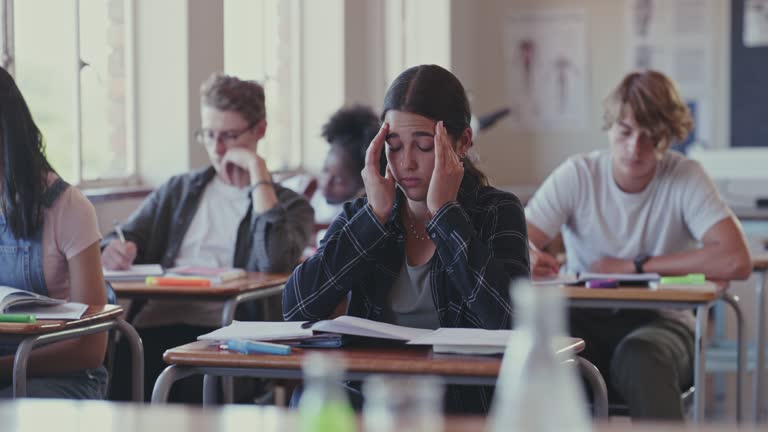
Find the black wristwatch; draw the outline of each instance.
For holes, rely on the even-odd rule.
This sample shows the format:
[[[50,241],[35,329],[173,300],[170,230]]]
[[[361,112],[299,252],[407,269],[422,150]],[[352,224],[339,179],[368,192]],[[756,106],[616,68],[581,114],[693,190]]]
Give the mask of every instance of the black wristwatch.
[[[649,255],[640,255],[634,259],[635,272],[638,273],[644,273],[643,265],[652,257]]]

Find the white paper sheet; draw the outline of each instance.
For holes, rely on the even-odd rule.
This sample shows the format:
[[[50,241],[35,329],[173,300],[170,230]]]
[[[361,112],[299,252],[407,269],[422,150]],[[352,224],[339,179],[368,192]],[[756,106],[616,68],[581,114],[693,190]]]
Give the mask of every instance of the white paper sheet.
[[[305,329],[301,327],[304,322],[274,322],[258,321],[254,322],[248,321],[234,321],[228,326],[221,328],[210,333],[198,336],[198,340],[227,340],[231,339],[242,340],[252,340],[261,341],[287,339],[296,339],[313,335],[312,329]]]

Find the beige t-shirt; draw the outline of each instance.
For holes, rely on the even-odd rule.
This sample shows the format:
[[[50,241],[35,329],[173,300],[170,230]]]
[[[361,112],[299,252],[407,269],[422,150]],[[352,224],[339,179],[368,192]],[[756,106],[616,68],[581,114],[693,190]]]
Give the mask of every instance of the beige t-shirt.
[[[48,291],[48,295],[53,298],[69,300],[70,292],[68,261],[79,254],[88,247],[101,239],[95,209],[88,199],[75,187],[70,186],[61,193],[51,208],[44,210],[43,219],[42,250],[43,272]],[[58,177],[54,174],[50,174],[48,180],[51,185]]]

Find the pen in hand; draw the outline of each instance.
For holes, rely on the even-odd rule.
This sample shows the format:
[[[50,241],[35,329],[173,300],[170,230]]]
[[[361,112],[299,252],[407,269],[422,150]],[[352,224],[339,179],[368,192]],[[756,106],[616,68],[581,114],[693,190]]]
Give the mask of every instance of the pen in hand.
[[[116,220],[114,220],[113,223],[114,229],[121,243],[125,244],[126,240],[120,223]]]

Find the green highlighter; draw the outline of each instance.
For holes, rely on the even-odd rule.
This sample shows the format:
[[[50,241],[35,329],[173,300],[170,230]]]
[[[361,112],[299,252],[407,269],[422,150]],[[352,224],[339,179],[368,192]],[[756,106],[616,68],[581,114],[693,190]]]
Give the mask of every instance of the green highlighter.
[[[25,314],[0,314],[0,322],[19,323],[35,323],[37,318],[33,315]]]
[[[706,281],[706,276],[702,273],[695,273],[682,276],[674,276],[662,277],[660,280],[660,284],[675,284],[684,285],[688,284],[692,285],[699,284],[704,284]]]

